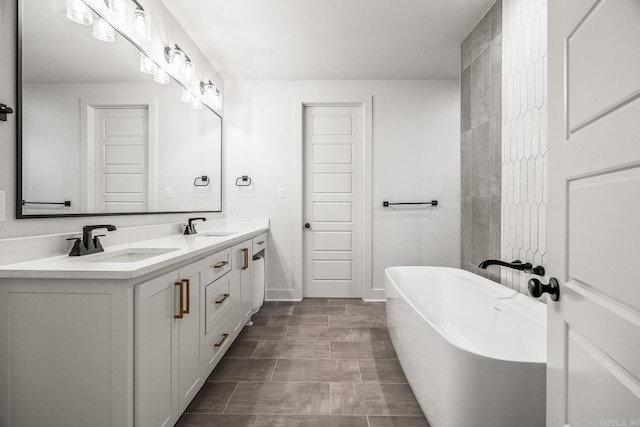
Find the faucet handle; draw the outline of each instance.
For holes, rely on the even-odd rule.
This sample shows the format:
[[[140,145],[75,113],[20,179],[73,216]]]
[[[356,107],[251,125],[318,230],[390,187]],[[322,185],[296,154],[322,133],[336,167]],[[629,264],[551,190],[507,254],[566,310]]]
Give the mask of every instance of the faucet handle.
[[[69,254],[69,256],[79,256],[84,249],[84,246],[82,242],[82,238],[78,237],[76,238],[68,238],[65,240],[71,241],[71,240],[75,241],[73,246]]]

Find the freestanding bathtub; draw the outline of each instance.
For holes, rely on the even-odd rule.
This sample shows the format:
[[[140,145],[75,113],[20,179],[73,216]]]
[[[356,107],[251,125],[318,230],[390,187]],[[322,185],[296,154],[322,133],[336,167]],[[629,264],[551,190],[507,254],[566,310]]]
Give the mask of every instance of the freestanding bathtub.
[[[386,292],[388,327],[396,353],[410,385],[423,411],[432,427],[539,427],[545,425],[546,389],[546,306],[516,291],[464,270],[438,267],[391,267],[386,269]]]

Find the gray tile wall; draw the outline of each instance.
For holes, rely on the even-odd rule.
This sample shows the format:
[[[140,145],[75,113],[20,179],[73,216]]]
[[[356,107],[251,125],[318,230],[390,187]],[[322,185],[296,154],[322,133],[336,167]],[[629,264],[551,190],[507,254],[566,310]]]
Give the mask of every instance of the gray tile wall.
[[[462,268],[482,275],[500,283],[499,271],[480,270],[477,266],[482,260],[501,257],[501,227],[502,147],[501,139],[502,121],[502,0],[498,0],[475,27],[463,42],[461,48],[461,170],[462,222],[461,226],[462,246],[461,252]]]

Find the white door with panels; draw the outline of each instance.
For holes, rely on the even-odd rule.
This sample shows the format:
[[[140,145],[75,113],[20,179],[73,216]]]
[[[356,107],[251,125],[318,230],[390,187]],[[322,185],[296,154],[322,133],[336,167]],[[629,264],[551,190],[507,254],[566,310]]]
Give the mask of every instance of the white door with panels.
[[[108,213],[113,212],[142,212],[147,211],[148,199],[148,141],[149,137],[148,120],[148,111],[147,107],[113,108],[95,108],[95,206],[96,212]]]
[[[304,228],[304,297],[362,297],[362,250],[361,246],[362,220],[362,204],[363,148],[364,142],[362,106],[305,106],[304,111]]]
[[[548,275],[559,279],[560,299],[548,303],[547,426],[640,426],[640,288],[637,268],[640,258],[640,0],[549,0],[549,14],[549,243]]]

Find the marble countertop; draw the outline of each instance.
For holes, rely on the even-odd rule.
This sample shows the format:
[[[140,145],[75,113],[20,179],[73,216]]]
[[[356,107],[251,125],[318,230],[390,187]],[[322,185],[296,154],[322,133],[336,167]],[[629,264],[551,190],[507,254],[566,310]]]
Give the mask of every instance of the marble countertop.
[[[137,278],[163,268],[205,255],[236,244],[265,231],[269,229],[269,220],[265,218],[258,218],[222,224],[213,224],[209,228],[205,227],[206,223],[198,223],[198,235],[177,235],[128,243],[105,248],[104,252],[76,257],[65,255],[0,266],[0,278],[63,279],[112,279],[117,280]],[[138,253],[159,251],[158,254],[138,261],[128,262],[101,261],[119,254],[125,254],[132,251]],[[209,233],[234,233],[229,235],[206,235]],[[171,251],[163,253],[162,249]]]

